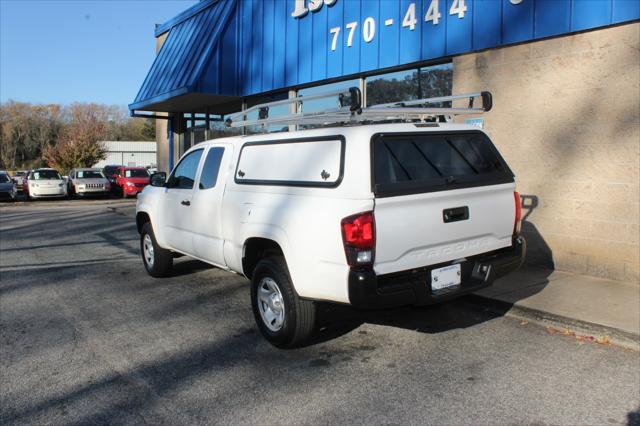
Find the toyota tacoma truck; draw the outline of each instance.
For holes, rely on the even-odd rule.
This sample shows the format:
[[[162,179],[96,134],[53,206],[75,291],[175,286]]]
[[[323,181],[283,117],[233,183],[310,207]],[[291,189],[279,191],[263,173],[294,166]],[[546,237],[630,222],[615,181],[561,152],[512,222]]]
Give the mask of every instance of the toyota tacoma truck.
[[[520,235],[521,208],[513,173],[486,133],[473,126],[448,122],[415,123],[403,122],[327,127],[289,132],[229,137],[201,143],[187,151],[167,178],[162,172],[151,176],[151,184],[138,196],[136,216],[143,264],[152,277],[170,276],[174,257],[184,254],[250,279],[251,302],[257,325],[265,338],[279,348],[295,347],[304,344],[312,335],[316,322],[316,303],[320,301],[352,305],[357,308],[381,308],[438,303],[491,285],[494,280],[520,267],[524,256],[526,242]]]

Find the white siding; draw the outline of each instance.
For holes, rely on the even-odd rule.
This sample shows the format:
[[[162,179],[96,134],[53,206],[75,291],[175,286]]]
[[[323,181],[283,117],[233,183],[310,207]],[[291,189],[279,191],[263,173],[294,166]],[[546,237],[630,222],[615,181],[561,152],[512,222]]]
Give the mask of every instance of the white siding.
[[[106,147],[108,151],[123,152],[156,152],[156,141],[103,141],[102,144]]]
[[[102,167],[109,165],[142,166],[157,166],[156,147],[156,141],[103,141],[102,143],[107,150],[107,155],[105,159],[94,165],[94,167]]]

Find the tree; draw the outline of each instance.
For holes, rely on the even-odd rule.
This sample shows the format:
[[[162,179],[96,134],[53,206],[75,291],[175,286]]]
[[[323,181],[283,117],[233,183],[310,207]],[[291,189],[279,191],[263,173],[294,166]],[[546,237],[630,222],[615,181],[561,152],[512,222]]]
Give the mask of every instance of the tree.
[[[0,167],[4,169],[11,169],[15,167],[20,160],[20,157],[24,158],[24,151],[25,141],[28,135],[28,119],[30,115],[30,108],[29,104],[11,101],[0,108]]]
[[[25,157],[31,159],[36,158],[37,166],[43,165],[42,154],[48,146],[54,145],[57,142],[63,127],[63,123],[61,119],[62,108],[58,105],[53,104],[49,105],[35,105],[31,107],[31,115],[29,121],[29,131],[28,146],[25,147]]]
[[[88,104],[77,103],[65,107],[56,104],[44,105],[34,105],[27,103],[9,101],[0,105],[0,169],[11,169],[38,167],[48,164],[43,155],[47,151],[51,160],[54,151],[52,147],[59,143],[69,145],[69,141],[64,142],[61,138],[63,134],[67,136],[77,131],[78,123],[85,123],[85,128],[88,117],[102,125],[104,132],[99,132],[102,140],[155,140],[155,120],[130,117],[125,106],[111,106],[92,103]],[[63,149],[71,149],[68,145]],[[77,139],[77,134],[72,137]]]
[[[106,132],[106,124],[98,118],[99,112],[94,104],[72,104],[69,109],[71,122],[64,128],[57,144],[48,146],[42,156],[49,166],[66,173],[72,168],[81,167],[90,167],[106,157],[106,149],[99,142],[104,139]]]

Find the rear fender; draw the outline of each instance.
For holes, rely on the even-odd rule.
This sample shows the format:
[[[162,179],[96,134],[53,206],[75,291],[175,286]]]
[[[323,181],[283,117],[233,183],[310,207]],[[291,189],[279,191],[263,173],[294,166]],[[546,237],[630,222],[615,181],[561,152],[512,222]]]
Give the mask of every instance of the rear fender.
[[[240,254],[241,258],[238,264],[242,264],[242,258],[244,258],[244,252],[247,241],[252,238],[261,238],[271,240],[278,244],[282,250],[294,287],[298,291],[296,287],[296,277],[299,273],[295,267],[296,263],[294,258],[294,254],[287,236],[283,229],[275,225],[255,223],[248,224],[245,224],[243,231],[243,246]]]

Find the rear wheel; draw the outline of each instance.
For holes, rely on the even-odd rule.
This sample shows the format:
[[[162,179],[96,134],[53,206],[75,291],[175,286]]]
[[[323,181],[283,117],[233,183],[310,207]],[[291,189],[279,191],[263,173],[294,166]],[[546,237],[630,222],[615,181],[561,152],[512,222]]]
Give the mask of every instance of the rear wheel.
[[[160,247],[155,238],[150,221],[143,225],[140,237],[140,243],[141,253],[144,265],[149,275],[157,278],[162,277],[166,277],[170,275],[173,267],[173,259],[171,251]]]
[[[280,256],[272,256],[259,261],[252,276],[251,295],[253,312],[258,326],[264,337],[273,345],[280,348],[292,348],[304,345],[313,334],[316,320],[315,303],[311,301],[300,299],[294,290],[284,258]]]

